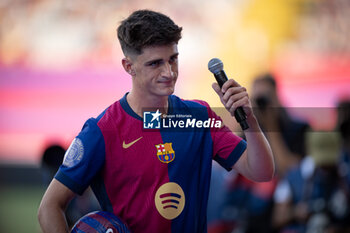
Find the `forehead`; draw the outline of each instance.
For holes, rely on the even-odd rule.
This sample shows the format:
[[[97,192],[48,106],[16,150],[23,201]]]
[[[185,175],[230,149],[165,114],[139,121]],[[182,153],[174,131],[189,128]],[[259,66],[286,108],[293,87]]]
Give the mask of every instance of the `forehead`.
[[[262,80],[258,80],[254,82],[252,87],[253,95],[258,95],[262,94],[267,95],[272,95],[274,92],[274,87],[268,82]]]
[[[175,43],[169,45],[153,46],[146,47],[143,49],[141,54],[137,56],[137,60],[140,61],[142,60],[143,61],[161,59],[168,59],[172,56],[179,53],[178,52],[177,44]]]
[[[269,81],[265,80],[257,79],[259,80],[255,80],[253,83],[253,87],[257,88],[266,89],[274,89],[274,86]]]

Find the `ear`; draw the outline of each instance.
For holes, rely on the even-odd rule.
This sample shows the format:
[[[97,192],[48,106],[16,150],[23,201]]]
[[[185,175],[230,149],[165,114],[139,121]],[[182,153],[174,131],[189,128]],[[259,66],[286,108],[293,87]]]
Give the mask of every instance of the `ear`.
[[[127,58],[123,58],[122,61],[122,63],[124,70],[132,76],[135,76],[136,74],[132,66],[133,64],[131,60],[132,59],[125,57]]]

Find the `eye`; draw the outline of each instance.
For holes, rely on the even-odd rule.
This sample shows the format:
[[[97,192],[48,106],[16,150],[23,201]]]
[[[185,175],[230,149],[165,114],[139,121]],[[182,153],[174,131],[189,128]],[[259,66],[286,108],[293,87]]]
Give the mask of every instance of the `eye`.
[[[150,63],[150,66],[153,67],[157,67],[159,64],[159,62],[157,61]]]
[[[155,60],[157,61],[153,61],[148,64],[148,66],[153,67],[151,68],[156,68],[160,66],[162,63],[162,61],[160,60]]]
[[[176,56],[172,57],[171,57],[169,61],[170,64],[173,64],[177,62],[178,57]]]

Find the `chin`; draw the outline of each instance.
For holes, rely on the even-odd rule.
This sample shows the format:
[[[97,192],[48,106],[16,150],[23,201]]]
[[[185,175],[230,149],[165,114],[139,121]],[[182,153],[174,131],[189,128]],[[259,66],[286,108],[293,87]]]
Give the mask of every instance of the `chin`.
[[[159,95],[162,96],[168,96],[173,94],[174,92],[174,88],[167,88],[167,89],[159,91]]]

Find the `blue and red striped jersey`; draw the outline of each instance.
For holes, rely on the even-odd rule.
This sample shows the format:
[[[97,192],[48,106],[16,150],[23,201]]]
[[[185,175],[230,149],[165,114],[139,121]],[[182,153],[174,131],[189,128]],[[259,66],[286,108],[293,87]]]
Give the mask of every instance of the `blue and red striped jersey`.
[[[143,128],[143,119],[134,112],[127,102],[126,95],[110,106],[96,118],[92,118],[87,121],[79,134],[73,141],[66,153],[64,161],[55,178],[77,194],[81,194],[90,184],[103,210],[111,212],[122,219],[134,233],[141,232],[145,233],[176,232],[200,233],[207,232],[206,215],[212,163],[213,159],[229,171],[246,149],[246,142],[225,127],[198,128],[182,129],[176,127],[171,129],[162,127],[150,130]],[[210,119],[221,120],[204,101],[193,101],[183,100],[172,94],[168,99],[169,106],[168,113],[177,116],[190,116],[194,119],[204,121]]]

